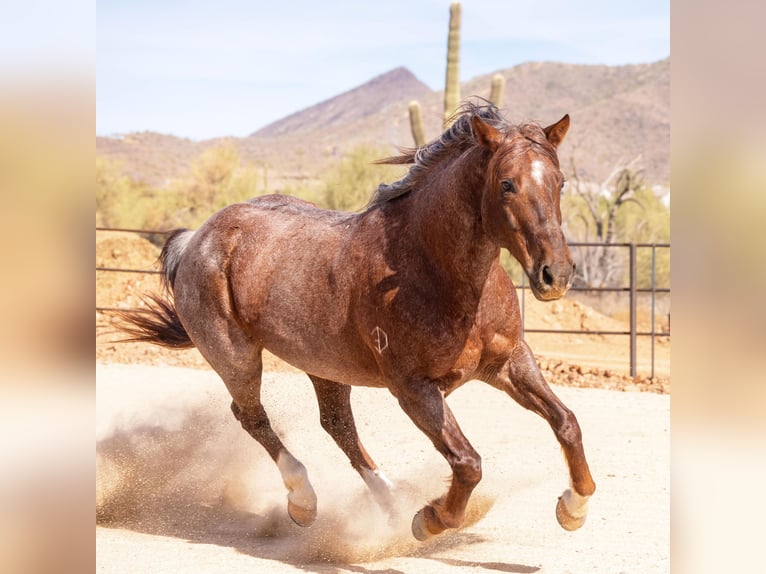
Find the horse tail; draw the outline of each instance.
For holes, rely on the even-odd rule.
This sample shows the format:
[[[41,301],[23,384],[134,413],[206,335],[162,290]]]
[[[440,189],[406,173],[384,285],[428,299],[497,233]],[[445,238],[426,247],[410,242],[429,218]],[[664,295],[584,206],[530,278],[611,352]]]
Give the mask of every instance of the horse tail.
[[[170,348],[179,349],[195,347],[178,317],[173,300],[173,289],[177,271],[182,256],[195,231],[185,229],[177,229],[170,234],[160,253],[161,275],[164,291],[164,296],[152,294],[143,298],[146,308],[117,312],[118,328],[128,336],[120,342],[147,342]]]
[[[195,232],[192,230],[181,228],[171,232],[162,249],[159,258],[161,269],[163,284],[167,291],[172,293],[174,283],[178,267],[182,256],[185,251],[188,244]]]

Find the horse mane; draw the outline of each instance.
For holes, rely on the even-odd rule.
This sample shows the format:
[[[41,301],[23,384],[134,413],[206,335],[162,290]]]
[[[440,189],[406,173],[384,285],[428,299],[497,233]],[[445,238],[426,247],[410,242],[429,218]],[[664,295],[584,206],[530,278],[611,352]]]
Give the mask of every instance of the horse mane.
[[[558,162],[555,150],[547,140],[541,126],[533,122],[514,126],[503,117],[497,107],[487,100],[479,99],[479,102],[469,101],[464,102],[451,119],[455,122],[436,139],[419,148],[403,148],[400,155],[390,157],[375,161],[374,164],[390,164],[394,165],[413,164],[407,174],[401,180],[388,184],[380,184],[367,206],[370,209],[407,194],[418,186],[433,167],[452,154],[458,155],[478,144],[472,129],[472,119],[477,116],[488,124],[510,136],[519,133],[527,144],[531,144],[553,159],[557,166]]]

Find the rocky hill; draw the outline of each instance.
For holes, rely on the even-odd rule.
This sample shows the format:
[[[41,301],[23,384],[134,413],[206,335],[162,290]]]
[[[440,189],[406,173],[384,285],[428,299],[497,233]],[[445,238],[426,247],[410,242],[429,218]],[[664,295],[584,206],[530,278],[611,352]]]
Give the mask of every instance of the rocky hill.
[[[573,158],[583,178],[597,180],[604,178],[617,163],[629,161],[640,155],[646,178],[651,184],[667,184],[669,180],[669,76],[670,60],[666,59],[655,63],[620,66],[598,66],[532,62],[499,71],[506,79],[503,107],[510,121],[533,120],[551,124],[567,112],[573,118],[570,133],[560,152],[563,169],[568,172]],[[229,138],[237,145],[244,160],[267,166],[272,180],[277,182],[292,178],[315,179],[346,150],[361,143],[373,143],[394,151],[397,146],[412,146],[407,106],[414,98],[421,102],[427,137],[437,137],[441,128],[443,92],[431,90],[405,68],[398,68],[374,78],[359,87],[278,120],[245,138]],[[197,142],[172,136],[144,132],[119,138],[97,137],[97,153],[120,160],[129,175],[157,185],[183,172],[194,158],[206,148],[221,143],[220,139]],[[493,72],[462,83],[461,93],[464,98],[473,95],[488,97]]]

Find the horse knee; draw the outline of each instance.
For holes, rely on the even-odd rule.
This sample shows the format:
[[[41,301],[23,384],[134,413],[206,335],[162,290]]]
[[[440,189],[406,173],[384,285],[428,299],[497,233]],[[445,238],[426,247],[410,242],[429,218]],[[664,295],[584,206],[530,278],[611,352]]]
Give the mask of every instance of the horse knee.
[[[563,448],[570,470],[572,481],[572,486],[578,495],[586,497],[592,495],[595,491],[596,486],[589,472],[582,445],[582,433],[576,417],[571,411],[565,410],[557,421],[554,429],[558,440]]]
[[[482,479],[482,463],[480,455],[476,452],[462,457],[453,464],[453,473],[455,477],[461,484],[470,488],[474,488]]]
[[[557,419],[554,430],[559,442],[563,445],[573,447],[580,445],[582,441],[582,435],[580,427],[576,417],[574,413],[568,409],[563,411]]]

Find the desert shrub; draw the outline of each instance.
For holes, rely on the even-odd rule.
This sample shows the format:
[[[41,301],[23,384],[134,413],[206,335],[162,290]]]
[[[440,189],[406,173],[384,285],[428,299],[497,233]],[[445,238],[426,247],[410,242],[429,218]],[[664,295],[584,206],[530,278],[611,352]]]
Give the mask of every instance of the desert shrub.
[[[616,221],[621,241],[641,243],[670,243],[670,210],[655,195],[651,189],[643,188],[636,193],[636,202],[625,205],[618,215]],[[657,248],[655,259],[655,281],[657,287],[670,287],[670,250],[666,248]],[[637,255],[638,288],[647,288],[651,286],[652,249],[648,248],[638,248]]]
[[[188,174],[169,183],[163,193],[164,197],[158,203],[156,212],[148,216],[157,225],[164,227],[197,227],[215,212],[228,205],[246,200],[257,195],[259,174],[256,166],[248,164],[243,165],[236,147],[230,143],[226,143],[207,149],[191,164]]]
[[[96,219],[97,225],[112,227],[145,228],[145,212],[154,209],[157,193],[152,187],[123,174],[121,164],[109,158],[96,156]]]
[[[616,170],[617,178],[599,185],[575,181],[567,187],[562,199],[563,226],[569,242],[594,242],[601,245],[574,248],[573,252],[578,266],[578,282],[593,287],[626,286],[629,278],[628,249],[619,247],[604,247],[603,244],[626,243],[670,243],[670,210],[639,178],[630,189],[620,189],[621,173],[633,174],[626,168],[622,173]],[[638,282],[640,287],[648,287],[651,283],[651,249],[642,248],[637,251]],[[656,280],[658,286],[669,286],[669,251],[664,248],[656,251]]]
[[[521,286],[524,273],[522,266],[518,262],[506,249],[502,249],[500,257],[500,263],[509,275],[516,286]]]
[[[373,161],[392,155],[392,150],[383,147],[363,144],[352,149],[330,168],[327,174],[323,179],[324,189],[319,202],[320,206],[330,209],[348,211],[353,211],[361,209],[368,203],[374,192],[381,183],[389,183],[402,178],[407,170],[407,166],[375,165]]]

